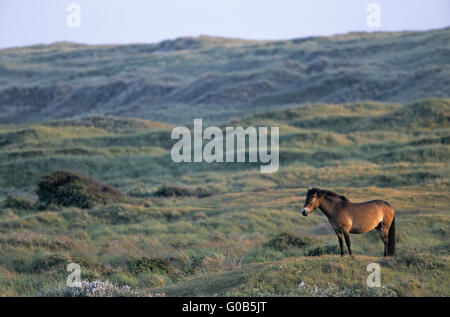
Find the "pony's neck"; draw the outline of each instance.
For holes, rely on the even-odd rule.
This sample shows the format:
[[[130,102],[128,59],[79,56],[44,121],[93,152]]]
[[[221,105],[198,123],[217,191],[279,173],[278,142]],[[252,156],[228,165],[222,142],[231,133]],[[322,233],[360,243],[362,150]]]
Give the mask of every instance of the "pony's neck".
[[[323,195],[319,200],[320,203],[319,208],[328,218],[333,218],[334,214],[338,211],[338,208],[340,208],[341,204],[332,200],[327,198],[326,195]]]

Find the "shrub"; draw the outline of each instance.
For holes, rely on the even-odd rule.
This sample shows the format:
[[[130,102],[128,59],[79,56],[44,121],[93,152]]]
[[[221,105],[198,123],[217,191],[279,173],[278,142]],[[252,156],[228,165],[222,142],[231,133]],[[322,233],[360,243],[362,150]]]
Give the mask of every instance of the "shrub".
[[[119,190],[111,186],[103,184],[92,178],[68,171],[59,170],[44,176],[39,183],[37,193],[43,206],[51,204],[66,206],[72,206],[82,208],[90,208],[98,204],[105,204],[117,202],[123,200],[124,196]]]
[[[334,245],[327,245],[323,246],[319,246],[314,248],[310,250],[305,254],[308,256],[319,256],[329,254],[340,254],[340,249],[338,246]]]
[[[69,258],[64,255],[58,254],[52,254],[52,255],[36,258],[31,264],[29,270],[31,272],[39,272],[56,269],[59,270],[65,270],[67,266],[70,262]]]
[[[144,273],[159,273],[171,275],[174,273],[174,269],[170,262],[164,259],[154,258],[142,257],[142,258],[130,261],[127,266],[129,272],[134,273],[132,274],[138,275]]]
[[[153,193],[153,196],[160,197],[195,197],[202,198],[207,197],[213,195],[213,193],[211,190],[201,187],[199,187],[191,188],[187,187],[164,186],[163,186]]]
[[[303,235],[293,233],[285,232],[281,232],[266,243],[266,246],[280,251],[285,250],[291,248],[301,248],[307,245],[311,244],[312,240],[310,237]]]
[[[88,259],[80,257],[72,257],[71,262],[78,264],[83,269],[81,270],[85,273],[91,272],[89,274],[93,273],[110,274],[112,270],[111,269],[111,268],[100,263],[98,263]]]

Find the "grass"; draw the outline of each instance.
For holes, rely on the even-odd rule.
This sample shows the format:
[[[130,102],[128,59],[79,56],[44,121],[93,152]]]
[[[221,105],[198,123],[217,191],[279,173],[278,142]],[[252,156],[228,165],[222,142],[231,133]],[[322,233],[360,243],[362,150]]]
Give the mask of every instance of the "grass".
[[[357,256],[353,258],[341,258],[337,256],[324,255],[320,257],[298,257],[281,260],[249,265],[244,269],[223,273],[218,273],[200,277],[166,288],[155,288],[151,291],[164,292],[169,296],[194,296],[215,294],[224,296],[448,296],[448,286],[441,287],[438,282],[443,278],[448,278],[448,274],[443,267],[448,266],[448,260],[439,262],[441,268],[430,268],[424,269],[406,264],[399,260],[395,268],[389,267],[379,258],[367,256]],[[367,273],[366,268],[369,263],[381,263],[382,281],[382,287],[374,289],[366,286]],[[424,275],[417,278],[417,274]],[[422,260],[427,263],[432,261]]]
[[[369,102],[302,106],[250,116],[221,125],[280,126],[280,170],[273,174],[260,174],[258,165],[247,164],[174,164],[170,158],[170,126],[136,119],[101,117],[47,122],[34,125],[0,126],[0,289],[0,294],[8,296],[71,295],[64,287],[68,274],[65,269],[67,263],[79,263],[83,281],[110,281],[113,294],[152,296],[163,293],[170,296],[202,295],[263,296],[450,296],[449,236],[449,125],[450,101],[446,99],[427,99],[403,105]],[[338,254],[338,243],[323,214],[317,210],[306,219],[300,213],[306,190],[300,183],[337,191],[355,202],[381,198],[393,204],[396,214],[398,256],[383,259],[383,244],[375,232],[351,236],[355,256],[341,258]],[[68,170],[94,178],[103,184],[115,187],[128,198],[89,206],[54,202],[43,209],[36,191],[49,173],[59,169]],[[367,265],[373,262],[381,264],[382,288],[374,289],[366,287]],[[131,286],[131,291],[120,292],[122,286]]]

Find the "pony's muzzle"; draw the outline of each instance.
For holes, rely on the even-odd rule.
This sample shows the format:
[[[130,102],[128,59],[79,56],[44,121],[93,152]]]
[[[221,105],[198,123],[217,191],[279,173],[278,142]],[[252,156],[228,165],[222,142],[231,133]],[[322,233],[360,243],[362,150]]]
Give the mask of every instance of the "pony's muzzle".
[[[309,210],[307,208],[303,208],[301,211],[301,212],[303,216],[307,216],[309,214]]]

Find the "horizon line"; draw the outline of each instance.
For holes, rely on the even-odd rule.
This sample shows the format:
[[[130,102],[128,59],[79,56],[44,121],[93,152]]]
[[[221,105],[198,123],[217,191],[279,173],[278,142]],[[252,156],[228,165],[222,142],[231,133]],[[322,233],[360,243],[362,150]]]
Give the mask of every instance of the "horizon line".
[[[204,38],[219,39],[241,41],[246,42],[274,42],[291,41],[318,38],[326,38],[356,34],[366,34],[373,35],[371,34],[406,33],[421,33],[439,31],[443,31],[450,28],[450,24],[448,26],[423,30],[418,29],[402,30],[376,30],[372,31],[362,30],[349,31],[341,33],[336,33],[325,35],[314,35],[290,38],[272,39],[249,39],[237,37],[229,37],[218,35],[210,35],[206,34],[181,36],[173,38],[169,38],[155,42],[139,42],[117,43],[95,43],[79,42],[63,40],[58,40],[50,42],[46,42],[6,47],[0,47],[0,51],[14,49],[19,49],[40,46],[49,46],[66,43],[69,44],[73,44],[81,46],[121,46],[144,45],[157,45],[164,42],[171,41],[176,41],[182,39],[199,39]]]

